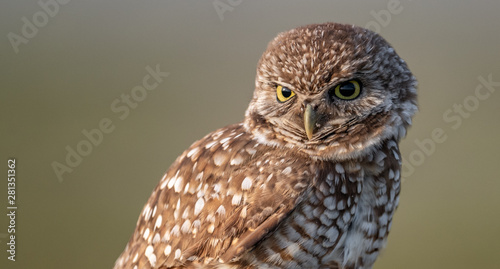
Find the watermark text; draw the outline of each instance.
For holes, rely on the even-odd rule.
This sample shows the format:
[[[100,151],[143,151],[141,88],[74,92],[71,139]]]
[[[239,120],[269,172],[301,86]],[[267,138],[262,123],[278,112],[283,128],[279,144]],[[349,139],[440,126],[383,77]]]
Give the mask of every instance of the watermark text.
[[[66,156],[63,162],[55,161],[51,163],[52,168],[59,181],[62,182],[64,174],[71,173],[83,162],[84,158],[90,155],[94,149],[100,145],[103,141],[105,136],[111,134],[116,128],[116,126],[111,118],[105,117],[98,121],[97,127],[89,130],[83,129],[81,132],[84,138],[77,142],[74,146],[69,145],[65,146]],[[117,118],[123,121],[128,118],[132,110],[137,108],[139,104],[145,100],[151,91],[155,90],[164,80],[169,74],[160,70],[160,66],[158,63],[155,68],[146,65],[147,74],[143,78],[141,83],[130,90],[130,92],[121,94],[121,96],[112,101],[110,105],[111,110]]]

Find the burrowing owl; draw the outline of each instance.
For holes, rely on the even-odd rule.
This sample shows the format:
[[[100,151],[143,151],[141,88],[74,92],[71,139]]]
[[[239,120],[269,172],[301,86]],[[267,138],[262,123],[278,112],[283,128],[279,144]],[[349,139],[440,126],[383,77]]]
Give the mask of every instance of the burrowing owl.
[[[391,221],[399,200],[401,160],[398,143],[405,133],[416,110],[416,81],[406,64],[386,41],[376,33],[351,25],[326,23],[301,27],[279,34],[268,46],[258,64],[255,91],[242,123],[228,126],[209,134],[195,143],[180,156],[165,174],[153,192],[139,217],[136,229],[125,250],[116,263],[116,268],[371,268],[384,244],[391,226]]]

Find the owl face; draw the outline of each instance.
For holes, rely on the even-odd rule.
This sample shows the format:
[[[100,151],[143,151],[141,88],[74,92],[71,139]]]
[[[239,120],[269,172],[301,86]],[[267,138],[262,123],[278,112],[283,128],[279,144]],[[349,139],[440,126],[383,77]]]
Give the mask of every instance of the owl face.
[[[262,143],[278,147],[296,148],[314,158],[323,159],[343,159],[356,158],[369,153],[384,140],[391,137],[399,139],[405,135],[407,126],[411,123],[411,117],[416,111],[416,81],[404,62],[387,42],[377,34],[365,29],[349,25],[328,23],[317,25],[310,25],[279,34],[268,46],[258,64],[254,96],[246,113],[245,125]]]

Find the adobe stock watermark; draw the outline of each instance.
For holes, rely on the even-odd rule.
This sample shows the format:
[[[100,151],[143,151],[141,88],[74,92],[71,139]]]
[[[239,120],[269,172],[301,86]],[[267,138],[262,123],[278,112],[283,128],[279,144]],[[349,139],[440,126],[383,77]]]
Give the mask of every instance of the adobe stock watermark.
[[[465,97],[461,103],[456,103],[442,114],[442,118],[445,124],[448,124],[450,129],[454,131],[460,128],[464,120],[470,118],[473,112],[479,108],[482,101],[488,100],[496,90],[497,87],[500,87],[500,82],[493,81],[492,74],[489,74],[486,79],[482,76],[477,77],[479,82],[474,90],[474,94]],[[425,160],[435,152],[438,144],[444,143],[448,138],[447,132],[451,131],[439,127],[432,130],[429,136],[423,139],[415,139],[414,142],[417,148],[410,152],[407,159],[403,157],[402,172],[403,180],[409,177],[415,172],[415,168],[424,164]]]
[[[35,37],[38,33],[39,29],[44,27],[48,24],[49,20],[57,15],[60,10],[60,7],[69,3],[72,0],[39,0],[37,3],[41,9],[32,15],[31,19],[28,19],[25,15],[21,19],[23,25],[21,28],[20,35],[12,32],[7,33],[7,37],[16,55],[19,51],[20,44],[27,44],[29,40]]]
[[[399,0],[388,0],[386,8],[378,11],[372,10],[371,9],[370,14],[374,19],[365,24],[364,28],[371,30],[375,32],[380,33],[382,29],[388,26],[392,20],[393,16],[401,13],[404,8]],[[412,0],[407,0],[410,1]]]
[[[63,162],[54,161],[50,164],[60,183],[64,180],[63,176],[68,173],[72,173],[83,161],[84,157],[88,157],[92,152],[94,148],[99,146],[103,141],[106,135],[111,134],[116,128],[114,122],[111,118],[105,117],[98,121],[96,128],[88,130],[84,129],[81,131],[83,138],[72,146],[68,145],[65,148],[66,152],[66,156]],[[155,90],[164,79],[169,76],[169,72],[164,72],[160,70],[160,65],[158,64],[153,68],[147,65],[145,68],[147,73],[143,78],[141,83],[131,89],[129,93],[123,93],[120,97],[113,100],[110,105],[110,109],[114,116],[122,121],[128,118],[132,110],[137,108],[139,104],[145,100],[149,95],[151,91]]]
[[[239,6],[243,1],[244,0],[215,0],[213,3],[214,8],[221,22],[224,20],[224,13],[234,11],[235,7]]]

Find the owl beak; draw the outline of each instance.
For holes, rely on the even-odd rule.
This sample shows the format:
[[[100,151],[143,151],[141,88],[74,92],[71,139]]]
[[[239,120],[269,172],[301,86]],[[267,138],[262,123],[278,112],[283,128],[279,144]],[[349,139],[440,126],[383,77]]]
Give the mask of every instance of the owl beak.
[[[311,104],[307,104],[304,114],[304,125],[307,137],[310,141],[312,139],[314,130],[317,120],[317,116],[316,111],[312,108]]]

